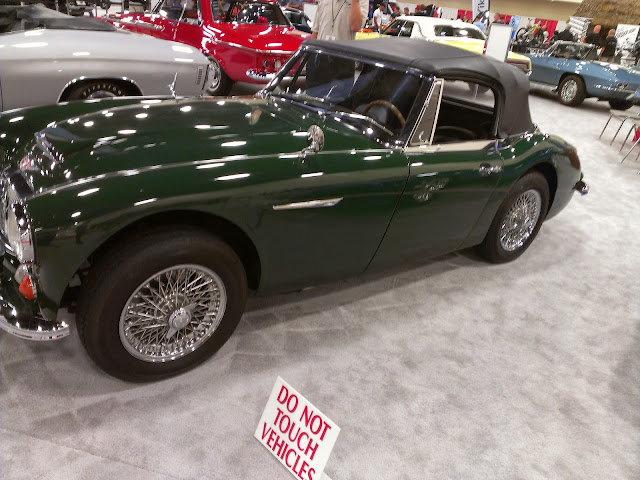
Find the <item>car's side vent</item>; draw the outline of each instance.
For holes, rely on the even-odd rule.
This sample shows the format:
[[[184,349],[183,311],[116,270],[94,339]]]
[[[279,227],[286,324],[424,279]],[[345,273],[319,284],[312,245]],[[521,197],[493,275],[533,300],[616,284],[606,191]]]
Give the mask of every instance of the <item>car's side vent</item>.
[[[199,67],[198,67],[196,79],[196,85],[200,85],[202,81],[205,71],[205,67],[201,66]]]

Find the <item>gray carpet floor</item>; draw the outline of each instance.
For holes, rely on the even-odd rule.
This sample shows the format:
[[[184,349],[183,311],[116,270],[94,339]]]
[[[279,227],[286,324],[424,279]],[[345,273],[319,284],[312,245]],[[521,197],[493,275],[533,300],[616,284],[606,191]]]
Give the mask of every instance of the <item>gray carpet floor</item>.
[[[486,264],[467,251],[299,293],[250,299],[248,310],[231,340],[210,361],[180,377],[152,384],[130,385],[106,376],[90,362],[75,334],[57,343],[30,343],[0,332],[0,478],[5,479],[290,479],[290,475],[252,435],[278,374],[342,428],[325,472],[333,479],[640,479],[640,162],[619,163],[619,140],[611,147],[597,137],[608,116],[608,105],[590,100],[577,109],[561,106],[551,95],[535,91],[530,98],[533,119],[544,131],[560,135],[577,146],[591,194],[574,198],[565,211],[545,224],[531,249],[516,262],[499,266]]]

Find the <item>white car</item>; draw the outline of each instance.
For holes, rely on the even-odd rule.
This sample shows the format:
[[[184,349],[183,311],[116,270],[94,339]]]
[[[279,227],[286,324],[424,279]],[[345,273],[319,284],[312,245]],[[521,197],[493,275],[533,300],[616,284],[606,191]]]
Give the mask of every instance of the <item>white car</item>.
[[[203,94],[210,61],[199,51],[187,45],[118,30],[106,22],[85,17],[72,17],[38,6],[17,6],[9,32],[0,34],[0,111],[23,107],[51,104],[64,101],[97,99],[106,97],[148,95],[169,95],[173,92],[182,96]]]
[[[472,24],[456,20],[451,20],[422,16],[399,16],[382,31],[382,35],[417,38],[444,43],[482,54],[486,39],[485,34],[477,27]],[[531,62],[527,57],[509,51],[507,62],[527,72],[531,72]]]

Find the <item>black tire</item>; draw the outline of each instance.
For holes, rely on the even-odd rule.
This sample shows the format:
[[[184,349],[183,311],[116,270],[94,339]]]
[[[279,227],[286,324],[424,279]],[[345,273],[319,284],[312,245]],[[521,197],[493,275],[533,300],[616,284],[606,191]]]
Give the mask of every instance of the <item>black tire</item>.
[[[617,100],[613,99],[615,100],[609,100],[608,102],[611,108],[611,109],[618,110],[626,110],[632,107],[633,103],[629,101],[623,100]]]
[[[511,261],[519,257],[529,246],[536,236],[542,224],[547,213],[549,202],[549,186],[544,176],[537,172],[532,172],[525,175],[516,182],[509,191],[499,208],[484,240],[478,247],[478,251],[484,258],[493,263],[503,263]],[[505,243],[509,243],[509,239],[502,241],[501,236],[503,232],[503,227],[508,220],[513,219],[511,213],[516,201],[536,195],[530,192],[536,192],[539,197],[539,211],[532,229],[522,229],[530,232],[526,238],[522,238],[522,243],[516,242],[505,249]]]
[[[561,81],[558,87],[558,98],[561,103],[568,106],[577,106],[581,104],[586,97],[586,89],[583,80],[579,77],[575,75],[569,75]]]
[[[229,77],[216,59],[212,57],[208,57],[211,63],[207,80],[209,84],[206,88],[207,95],[215,96],[225,96],[229,94],[232,88],[234,82]]]
[[[77,329],[85,349],[94,362],[107,373],[124,380],[138,382],[156,380],[183,372],[207,359],[223,346],[235,329],[244,311],[247,293],[247,281],[242,263],[233,250],[221,240],[204,231],[187,226],[155,229],[138,236],[118,242],[95,261],[82,287],[76,315]],[[174,268],[177,274],[191,267],[213,272],[219,283],[209,282],[213,287],[224,286],[213,290],[216,294],[226,296],[226,306],[221,302],[216,304],[214,312],[224,309],[218,326],[207,327],[204,321],[212,319],[208,305],[196,302],[186,288],[177,288],[163,291],[165,303],[163,313],[171,316],[143,314],[148,318],[153,318],[154,325],[143,325],[146,332],[155,329],[160,337],[155,342],[145,341],[149,345],[167,344],[166,335],[185,338],[189,335],[201,338],[201,343],[191,344],[181,350],[177,358],[155,357],[138,358],[130,352],[134,345],[123,337],[125,331],[131,332],[135,328],[125,322],[134,307],[143,309],[159,303],[157,296],[141,306],[132,304],[135,293],[146,291],[140,288],[156,274]],[[177,327],[177,333],[168,333],[170,319],[177,319],[176,312],[191,308],[185,326]],[[194,310],[202,317],[192,329],[186,329],[196,317]],[[214,293],[203,296],[198,293],[207,303]],[[154,319],[162,318],[162,326]],[[209,335],[200,335],[205,330]],[[167,291],[176,293],[172,297]],[[124,310],[128,305],[132,310]],[[144,337],[144,332],[137,335]]]
[[[121,85],[112,81],[104,80],[106,81],[95,81],[84,83],[72,89],[68,95],[67,99],[71,101],[92,99],[117,97],[129,95],[129,91]]]

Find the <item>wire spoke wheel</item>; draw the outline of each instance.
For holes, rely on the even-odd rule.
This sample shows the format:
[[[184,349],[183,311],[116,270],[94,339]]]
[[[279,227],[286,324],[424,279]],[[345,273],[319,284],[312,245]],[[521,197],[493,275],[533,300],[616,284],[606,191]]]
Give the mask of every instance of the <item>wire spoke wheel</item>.
[[[189,354],[202,345],[217,329],[224,315],[227,303],[227,293],[222,279],[210,269],[200,265],[183,264],[173,266],[156,273],[140,284],[126,302],[120,316],[119,327],[120,340],[127,351],[136,358],[148,362],[164,362],[171,361]]]
[[[523,246],[532,234],[537,224],[541,213],[542,203],[542,198],[540,193],[534,189],[529,189],[517,197],[508,210],[503,218],[500,228],[500,243],[503,249],[509,252],[515,251]]]

